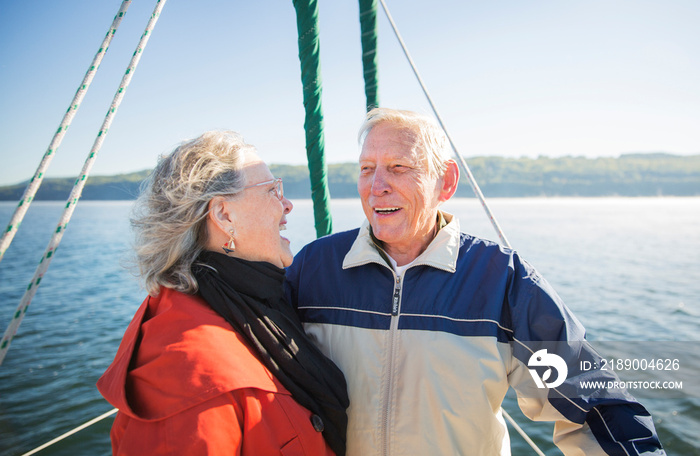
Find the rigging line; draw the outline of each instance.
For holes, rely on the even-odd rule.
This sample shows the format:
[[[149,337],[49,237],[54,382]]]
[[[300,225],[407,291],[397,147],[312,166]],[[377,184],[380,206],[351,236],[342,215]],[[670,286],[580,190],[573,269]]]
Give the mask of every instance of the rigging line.
[[[77,112],[82,101],[85,96],[90,85],[128,8],[132,0],[124,0],[121,5],[111,25],[89,67],[80,85],[46,151],[34,175],[27,186],[11,218],[0,242],[0,262],[9,247],[32,201],[42,182],[44,175],[61,143],[66,132]]]
[[[538,456],[546,456],[537,446],[536,444],[525,432],[506,411],[501,407],[501,411],[504,416],[512,426],[530,446],[533,450]]]
[[[294,0],[293,4],[296,14],[299,56],[305,114],[304,126],[307,158],[314,212],[314,221],[317,237],[321,237],[332,233],[332,215],[330,211],[330,194],[328,186],[327,166],[325,156],[325,140],[322,105],[322,87],[320,57],[320,46],[318,13],[319,11],[318,0]]]
[[[509,248],[511,247],[501,228],[487,204],[484,197],[465,160],[457,149],[455,144],[452,140],[432,99],[402,38],[384,0],[379,0],[386,15],[408,61],[430,105],[439,123],[443,129],[454,151],[466,173],[469,182],[475,194],[481,203],[499,237],[504,245]],[[514,428],[524,439],[539,456],[544,456],[544,454],[531,439],[510,416],[503,408],[500,409],[503,414]]]
[[[101,421],[118,412],[117,407],[81,425],[63,434],[40,446],[20,456],[31,456],[48,447],[63,440],[68,437],[100,421]]]
[[[377,0],[359,0],[360,14],[360,23],[362,52],[363,74],[365,85],[366,107],[367,111],[379,106],[377,69]]]
[[[80,197],[90,170],[94,163],[118,108],[123,98],[129,83],[138,64],[159,16],[167,0],[157,0],[155,9],[147,25],[128,66],[89,154],[68,198],[64,211],[41,259],[33,277],[4,334],[0,343],[0,365],[1,365],[12,341],[32,299],[58,247]]]
[[[384,0],[379,0],[395,34],[410,65],[440,125],[443,129],[452,147],[456,157],[458,158],[466,174],[467,179],[485,211],[493,227],[504,245],[509,248],[511,247],[503,232],[485,200],[480,188],[477,183],[469,167],[450,136],[434,103],[401,36]]]

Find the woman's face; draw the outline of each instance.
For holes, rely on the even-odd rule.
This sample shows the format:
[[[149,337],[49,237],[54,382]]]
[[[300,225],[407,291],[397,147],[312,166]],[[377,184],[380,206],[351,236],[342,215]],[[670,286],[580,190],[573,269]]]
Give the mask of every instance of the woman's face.
[[[248,260],[269,262],[281,268],[288,266],[292,263],[293,257],[288,239],[280,235],[280,231],[286,230],[286,215],[292,210],[293,206],[289,200],[285,198],[280,199],[277,194],[277,185],[271,172],[265,163],[253,152],[247,152],[243,171],[247,188],[225,203],[229,208],[233,216],[235,251],[230,255]],[[255,185],[265,182],[270,182],[263,185]]]

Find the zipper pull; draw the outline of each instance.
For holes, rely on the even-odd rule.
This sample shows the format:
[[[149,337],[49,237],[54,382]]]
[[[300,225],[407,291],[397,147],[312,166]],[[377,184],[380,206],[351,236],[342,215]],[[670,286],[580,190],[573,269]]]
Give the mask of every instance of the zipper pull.
[[[393,300],[392,312],[392,316],[394,316],[398,315],[400,296],[400,284],[401,278],[397,276],[396,281],[396,286],[394,291]]]

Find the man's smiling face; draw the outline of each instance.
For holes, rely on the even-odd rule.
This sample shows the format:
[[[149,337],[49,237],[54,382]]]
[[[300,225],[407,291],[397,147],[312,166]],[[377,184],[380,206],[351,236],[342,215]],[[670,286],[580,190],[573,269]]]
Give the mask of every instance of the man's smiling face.
[[[403,253],[417,249],[419,254],[434,237],[442,179],[430,173],[427,160],[416,135],[411,130],[388,123],[380,123],[372,128],[365,139],[360,157],[360,174],[358,180],[358,189],[364,212],[372,227],[373,233],[378,240],[382,241],[387,252],[391,255],[392,250]]]

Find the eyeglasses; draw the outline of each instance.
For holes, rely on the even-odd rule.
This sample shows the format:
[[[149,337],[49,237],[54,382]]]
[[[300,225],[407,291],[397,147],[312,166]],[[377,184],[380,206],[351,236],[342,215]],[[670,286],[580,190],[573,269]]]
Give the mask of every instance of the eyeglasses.
[[[275,190],[277,198],[281,201],[284,197],[283,190],[282,178],[275,178],[275,179],[243,187],[242,191],[250,188],[267,185],[275,183]]]

